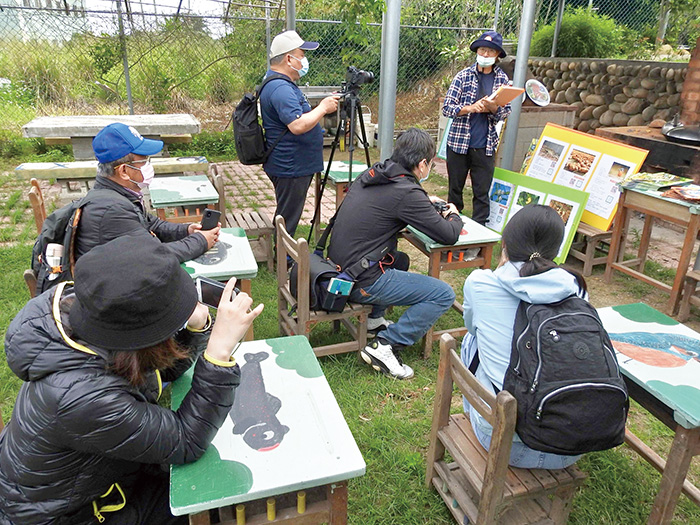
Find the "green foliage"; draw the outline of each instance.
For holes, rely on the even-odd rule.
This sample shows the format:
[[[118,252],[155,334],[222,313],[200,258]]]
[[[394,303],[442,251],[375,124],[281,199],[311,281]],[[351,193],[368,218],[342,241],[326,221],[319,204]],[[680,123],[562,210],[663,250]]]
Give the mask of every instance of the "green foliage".
[[[568,57],[610,58],[618,56],[623,52],[623,32],[611,18],[598,15],[586,9],[579,8],[564,13],[557,45],[557,56]],[[552,46],[555,24],[553,23],[539,29],[533,34],[530,55],[535,56],[549,56]]]
[[[224,132],[218,132],[204,131],[193,136],[193,142],[185,144],[173,144],[168,146],[171,155],[184,156],[205,155],[210,162],[214,162],[224,160],[233,160],[237,158],[235,148],[233,133],[230,127]]]
[[[122,52],[121,45],[117,37],[105,34],[102,34],[98,41],[88,49],[88,53],[92,60],[93,66],[100,77],[106,76],[113,67],[122,63]]]

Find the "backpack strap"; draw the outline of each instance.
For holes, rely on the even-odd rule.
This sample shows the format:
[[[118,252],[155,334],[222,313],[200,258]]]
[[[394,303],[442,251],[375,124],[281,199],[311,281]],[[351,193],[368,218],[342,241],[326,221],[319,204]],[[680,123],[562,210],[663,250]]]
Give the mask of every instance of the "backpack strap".
[[[262,83],[258,86],[256,86],[255,93],[256,102],[259,98],[263,89],[270,81],[280,79],[292,83],[285,75],[274,73],[264,79]],[[274,142],[271,147],[267,148],[263,157],[263,163],[265,163],[274,149],[281,140],[286,134],[290,129],[285,125],[285,129],[281,135]]]

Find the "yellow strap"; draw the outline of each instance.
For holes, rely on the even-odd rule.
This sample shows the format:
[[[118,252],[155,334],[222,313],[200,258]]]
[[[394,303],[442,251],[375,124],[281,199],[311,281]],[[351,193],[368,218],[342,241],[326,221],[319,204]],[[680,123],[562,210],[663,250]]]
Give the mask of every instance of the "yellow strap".
[[[160,399],[163,389],[163,385],[161,376],[160,371],[156,368],[155,373],[157,379],[158,387],[158,395],[157,399]]]
[[[97,355],[97,353],[85,346],[72,340],[66,333],[61,320],[60,309],[60,301],[64,288],[69,284],[73,284],[73,281],[65,281],[58,284],[54,295],[53,304],[53,315],[58,329],[61,335],[67,344],[73,348],[91,355]]]
[[[108,489],[106,493],[99,497],[100,499],[107,498],[116,487],[122,499],[121,503],[106,505],[99,507],[96,500],[92,501],[93,513],[100,523],[104,523],[105,517],[101,514],[104,512],[115,512],[121,510],[126,504],[126,498],[124,493],[118,483],[115,483]]]

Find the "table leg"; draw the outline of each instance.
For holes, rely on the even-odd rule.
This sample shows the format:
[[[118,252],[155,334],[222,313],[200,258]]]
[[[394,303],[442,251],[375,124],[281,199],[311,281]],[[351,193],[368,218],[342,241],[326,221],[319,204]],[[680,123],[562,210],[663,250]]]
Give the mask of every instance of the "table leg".
[[[347,525],[347,510],[348,498],[347,483],[343,481],[327,485],[327,496],[330,503],[330,512],[329,521],[330,525]]]
[[[640,243],[638,251],[638,256],[639,262],[638,267],[638,271],[642,273],[644,272],[644,268],[647,257],[654,221],[654,217],[648,214],[646,214],[642,234],[640,239]]]
[[[240,290],[246,293],[250,296],[252,296],[252,285],[250,279],[240,279],[237,284]],[[251,324],[249,329],[246,333],[244,339],[246,341],[253,341],[254,337],[253,324]]]
[[[671,523],[675,507],[692,458],[697,449],[700,438],[700,428],[687,429],[679,425],[676,429],[676,434],[668,455],[666,466],[664,470],[658,492],[650,515],[647,524],[652,525],[662,525]]]
[[[442,251],[438,250],[428,255],[428,275],[440,279],[440,263]],[[432,351],[434,329],[432,327],[426,332],[424,340],[425,342],[424,347],[423,358],[426,359],[430,358]]]
[[[189,525],[210,525],[210,519],[208,510],[197,513],[189,515]]]
[[[685,280],[690,263],[693,249],[700,227],[700,215],[695,214],[691,214],[689,222],[687,226],[686,234],[682,251],[680,256],[674,281],[671,292],[668,309],[673,316],[678,312],[681,295],[681,291]]]
[[[348,184],[347,182],[337,182],[336,185],[335,209],[337,211],[345,197]]]
[[[484,262],[482,266],[483,269],[490,269],[491,267],[493,252],[493,245],[489,245],[481,248],[481,254],[484,258]]]
[[[625,200],[626,194],[623,190],[618,206],[618,210],[614,222],[613,233],[611,239],[604,277],[605,282],[610,283],[612,280],[613,265],[618,259],[618,253],[622,246],[622,238],[628,225],[628,218],[627,220],[628,211],[625,207]],[[623,254],[619,253],[619,260],[622,259]]]

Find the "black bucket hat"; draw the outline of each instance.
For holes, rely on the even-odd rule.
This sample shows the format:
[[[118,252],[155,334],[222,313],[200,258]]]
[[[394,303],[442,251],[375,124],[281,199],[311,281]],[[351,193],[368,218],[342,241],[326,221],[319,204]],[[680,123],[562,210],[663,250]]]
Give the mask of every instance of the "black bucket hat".
[[[185,325],[197,305],[197,293],[192,279],[180,266],[176,258],[163,244],[149,236],[134,235],[121,237],[91,250],[78,260],[74,274],[76,299],[69,313],[70,324],[76,335],[82,340],[108,350],[138,350],[165,341]]]
[[[499,58],[503,58],[506,56],[506,52],[502,49],[503,40],[502,36],[496,31],[491,30],[485,32],[476,40],[470,45],[470,50],[476,52],[479,47],[487,47],[499,51]]]

